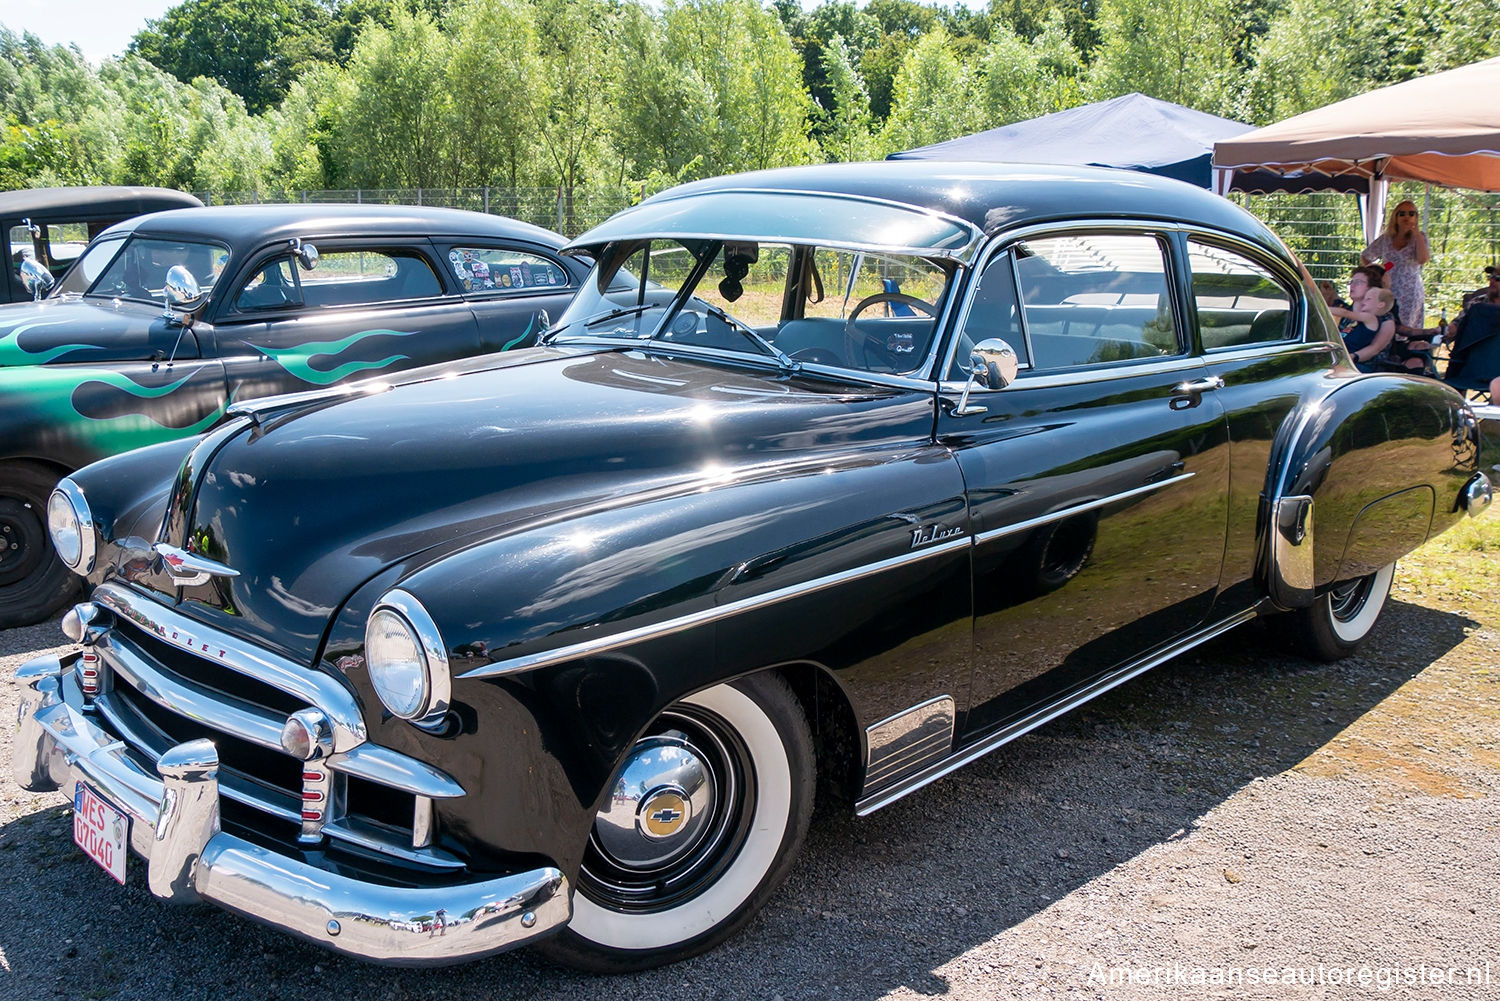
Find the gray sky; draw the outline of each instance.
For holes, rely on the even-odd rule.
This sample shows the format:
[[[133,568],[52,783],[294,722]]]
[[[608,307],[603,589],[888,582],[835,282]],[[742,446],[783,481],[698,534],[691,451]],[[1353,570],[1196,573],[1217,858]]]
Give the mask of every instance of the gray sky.
[[[50,44],[76,44],[90,61],[96,63],[107,57],[120,54],[148,19],[160,17],[177,0],[0,0],[0,23],[18,35],[28,30]]]

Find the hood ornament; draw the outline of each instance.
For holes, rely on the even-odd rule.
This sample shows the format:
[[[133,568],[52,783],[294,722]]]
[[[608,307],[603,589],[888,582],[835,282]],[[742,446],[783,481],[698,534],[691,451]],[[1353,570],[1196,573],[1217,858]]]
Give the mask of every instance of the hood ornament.
[[[163,543],[157,543],[153,548],[159,559],[163,570],[180,586],[193,586],[205,583],[214,577],[237,577],[239,572],[223,564],[192,552]]]

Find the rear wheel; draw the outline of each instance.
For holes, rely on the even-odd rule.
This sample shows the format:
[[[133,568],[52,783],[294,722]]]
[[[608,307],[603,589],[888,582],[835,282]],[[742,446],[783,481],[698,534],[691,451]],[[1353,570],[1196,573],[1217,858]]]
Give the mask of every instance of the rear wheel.
[[[574,891],[574,915],[567,929],[537,947],[556,962],[596,972],[622,972],[645,969],[701,953],[731,936],[751,918],[784,879],[807,832],[815,781],[811,737],[799,704],[781,678],[761,675],[706,690],[670,706],[632,748],[595,823]]]
[[[1373,629],[1388,596],[1395,568],[1392,563],[1369,575],[1336,585],[1318,597],[1312,605],[1296,612],[1297,639],[1303,652],[1312,658],[1332,662],[1350,655],[1368,636]]]
[[[81,579],[70,571],[56,556],[47,531],[47,500],[58,479],[56,474],[44,467],[28,463],[0,464],[0,629],[38,622],[62,607],[78,590]]]

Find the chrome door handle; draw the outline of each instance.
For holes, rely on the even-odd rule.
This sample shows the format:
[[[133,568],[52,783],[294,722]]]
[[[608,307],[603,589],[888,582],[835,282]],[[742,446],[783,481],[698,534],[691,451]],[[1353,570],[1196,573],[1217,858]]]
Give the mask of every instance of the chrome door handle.
[[[1172,409],[1177,410],[1194,408],[1200,405],[1202,394],[1223,388],[1226,384],[1222,377],[1215,375],[1200,379],[1185,381],[1174,387],[1170,405]]]

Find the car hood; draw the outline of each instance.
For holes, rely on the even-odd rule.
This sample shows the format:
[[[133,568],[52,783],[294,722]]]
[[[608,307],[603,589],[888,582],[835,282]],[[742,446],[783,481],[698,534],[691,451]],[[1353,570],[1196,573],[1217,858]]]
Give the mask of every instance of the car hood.
[[[739,466],[777,462],[802,452],[857,448],[913,433],[913,414],[931,406],[931,393],[852,385],[625,351],[580,354],[542,349],[512,355],[484,370],[422,378],[387,390],[279,409],[270,400],[256,426],[230,436],[207,461],[182,527],[195,549],[236,572],[183,591],[186,612],[307,663],[312,663],[330,619],[356,588],[396,562],[413,569],[441,555],[536,523],[626,503],[639,494],[699,493]],[[881,411],[896,396],[912,397],[912,405],[882,421]],[[136,582],[170,592],[170,580],[159,573]]]
[[[113,300],[69,297],[33,303],[17,303],[0,306],[0,367],[62,363],[146,360],[173,355],[179,358],[198,357],[196,338],[179,324],[165,319],[160,308],[140,303]]]

